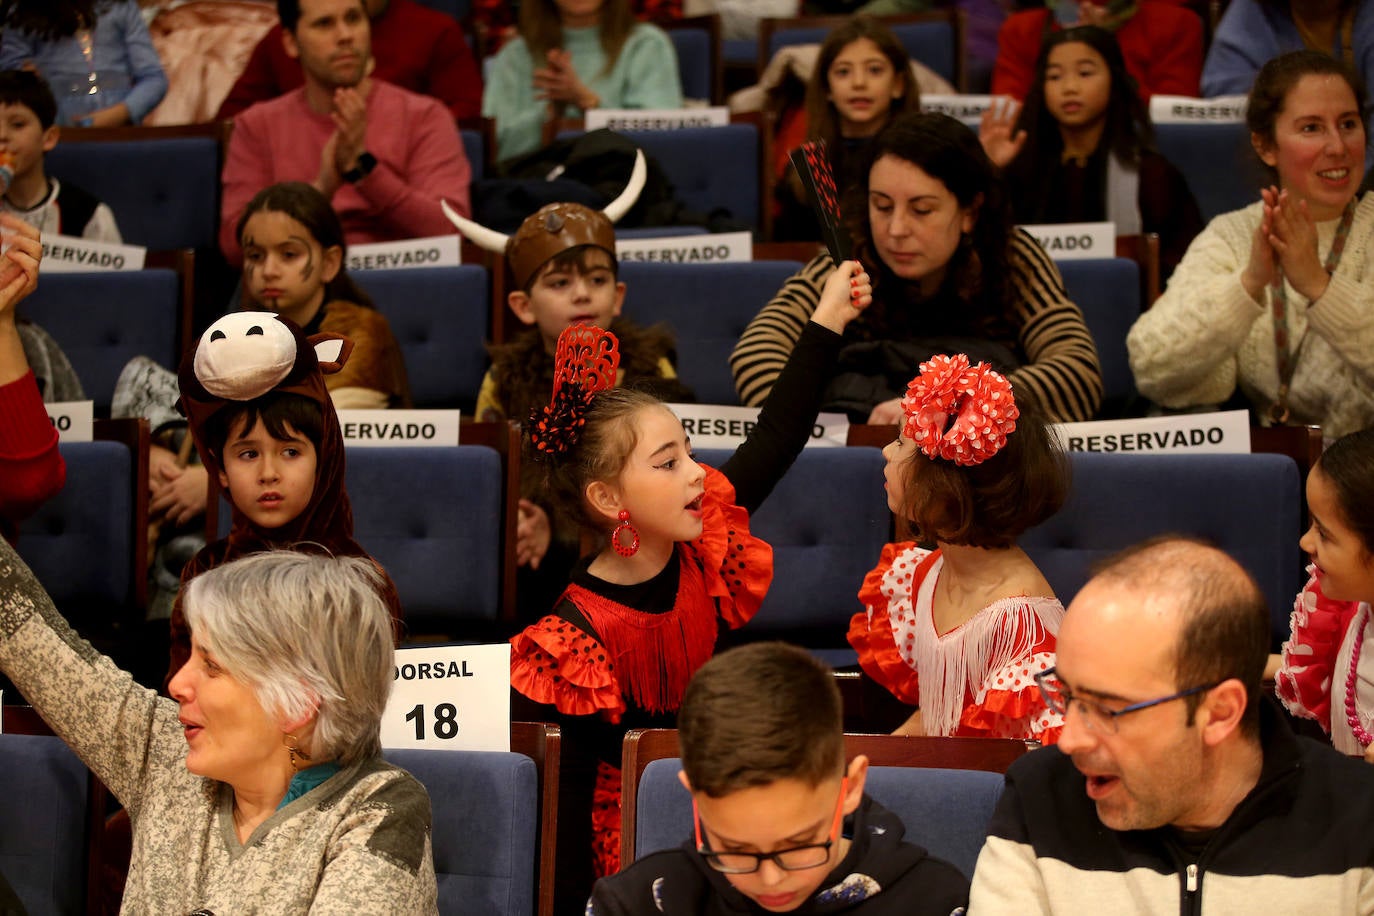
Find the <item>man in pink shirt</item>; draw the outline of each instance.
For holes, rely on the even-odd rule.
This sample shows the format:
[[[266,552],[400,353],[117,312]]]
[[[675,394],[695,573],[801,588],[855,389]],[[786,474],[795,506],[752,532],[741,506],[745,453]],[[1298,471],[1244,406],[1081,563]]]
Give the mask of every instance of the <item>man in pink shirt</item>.
[[[236,116],[223,174],[220,245],[231,265],[242,262],[236,227],[244,207],[256,192],[273,183],[294,180],[310,182],[331,200],[350,244],[439,235],[454,232],[438,205],[442,197],[462,213],[468,215],[470,170],[453,117],[440,102],[371,77],[370,28],[363,0],[278,0],[285,51],[301,63],[304,85],[282,96],[253,106]]]

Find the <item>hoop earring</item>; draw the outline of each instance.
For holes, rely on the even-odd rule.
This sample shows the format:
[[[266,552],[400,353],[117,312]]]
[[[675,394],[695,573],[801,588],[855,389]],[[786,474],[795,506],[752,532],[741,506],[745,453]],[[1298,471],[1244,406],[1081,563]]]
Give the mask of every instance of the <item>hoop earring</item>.
[[[300,768],[299,763],[301,760],[310,761],[310,755],[298,747],[299,741],[295,735],[285,734],[283,742],[288,752],[293,772],[297,772]]]
[[[619,524],[614,527],[611,533],[611,545],[618,554],[627,558],[635,555],[640,547],[640,540],[639,531],[629,522],[630,514],[628,510],[621,510],[618,515]],[[628,536],[631,540],[629,544],[624,543],[624,536]]]

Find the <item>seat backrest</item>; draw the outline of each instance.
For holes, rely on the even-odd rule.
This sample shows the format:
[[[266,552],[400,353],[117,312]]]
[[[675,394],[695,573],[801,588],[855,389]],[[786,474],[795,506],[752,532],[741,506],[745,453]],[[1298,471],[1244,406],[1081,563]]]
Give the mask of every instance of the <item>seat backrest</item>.
[[[1138,263],[1130,258],[1117,257],[1091,260],[1068,260],[1057,263],[1070,299],[1079,306],[1097,348],[1104,386],[1103,414],[1109,416],[1138,398],[1126,345],[1126,336],[1140,312],[1140,272]]]
[[[486,149],[486,140],[481,131],[463,127],[460,131],[460,137],[466,157],[470,166],[470,181],[475,182],[485,178]]]
[[[66,468],[66,482],[62,490],[22,524],[17,548],[64,615],[90,639],[87,624],[112,625],[121,623],[115,607],[131,611],[137,602],[136,566],[142,532],[135,532],[137,461],[129,447],[116,441],[66,442],[59,446]]]
[[[717,75],[719,64],[719,20],[709,16],[698,16],[687,19],[670,21],[663,25],[676,53],[679,75],[684,98],[712,102],[717,100]]]
[[[760,227],[761,141],[758,130],[753,123],[733,123],[716,127],[698,127],[658,131],[646,130],[624,131],[625,135],[658,161],[673,186],[676,198],[690,210],[705,215],[723,207],[735,220],[754,229]]]
[[[415,0],[422,5],[447,14],[459,22],[464,21],[470,12],[471,6],[471,0]]]
[[[0,870],[32,916],[57,916],[85,912],[86,868],[86,805],[88,789],[88,770],[60,739],[55,737],[8,734],[0,735],[0,771],[5,772],[6,800],[0,807]]]
[[[932,855],[955,864],[969,879],[986,836],[987,826],[1005,781],[1000,774],[984,771],[902,767],[871,766],[864,791],[903,820],[908,841],[924,846]],[[665,758],[651,762],[643,771],[636,803],[636,857],[678,846],[693,833],[690,795],[677,778],[682,765],[679,758]]]
[[[51,175],[85,189],[111,207],[124,242],[159,250],[215,247],[218,227],[220,183],[220,143],[215,136],[182,136],[114,141],[63,142],[46,155],[45,163]]]
[[[951,9],[901,16],[881,17],[912,59],[928,67],[958,89],[962,79],[962,28],[956,11]],[[760,41],[764,55],[759,62],[760,73],[781,47],[802,44],[821,44],[832,30],[846,22],[846,17],[805,17],[798,19],[765,19],[760,24]]]
[[[174,269],[155,268],[138,271],[87,273],[45,273],[35,292],[22,305],[20,311],[48,332],[57,342],[74,367],[87,397],[94,402],[97,415],[108,415],[115,384],[121,370],[133,356],[145,355],[174,372],[180,361],[181,281]]]
[[[663,322],[670,326],[676,337],[678,375],[692,389],[700,403],[735,405],[739,402],[729,364],[729,356],[749,322],[774,297],[784,282],[802,266],[794,261],[760,261],[741,263],[694,264],[670,264],[658,262],[622,261],[619,273],[627,288],[624,315],[642,326]]]
[[[472,414],[486,369],[487,357],[484,344],[490,310],[490,286],[487,271],[479,265],[462,265],[453,267],[359,270],[351,274],[372,298],[378,309],[387,319],[403,355],[415,408],[456,408]]]
[[[503,469],[497,450],[477,444],[455,447],[382,447],[350,448],[347,453],[346,483],[353,512],[355,540],[385,568],[396,585],[405,615],[406,635],[441,634],[459,637],[497,621],[502,611],[502,569]],[[222,538],[229,532],[231,515],[226,494],[222,494],[216,529]]]
[[[433,853],[440,913],[479,913],[494,916],[535,916],[535,888],[538,841],[538,789],[535,762],[518,753],[389,749],[384,756],[416,777],[429,792],[433,815]]]
[[[1020,543],[1042,571],[1065,606],[1089,577],[1092,565],[1115,552],[1154,536],[1176,533],[1201,537],[1230,554],[1255,578],[1269,605],[1275,645],[1287,637],[1293,601],[1302,584],[1302,557],[1297,545],[1302,529],[1300,506],[1301,483],[1295,462],[1286,456],[1273,454],[1193,454],[1147,455],[1073,452],[1071,458],[1073,481],[1070,497],[1057,515],[1022,535]]]
[[[774,578],[760,610],[742,634],[758,638],[785,638],[801,644],[825,647],[842,646],[851,615],[863,609],[856,595],[866,573],[874,566],[891,535],[891,514],[881,482],[884,462],[881,452],[870,448],[806,448],[750,521],[751,532],[773,546]],[[718,468],[731,453],[721,449],[698,449],[698,460]]]
[[[1242,123],[1166,123],[1155,126],[1158,151],[1183,174],[1204,220],[1210,220],[1219,214],[1244,207],[1259,199],[1259,188],[1268,182],[1251,148],[1248,128]]]

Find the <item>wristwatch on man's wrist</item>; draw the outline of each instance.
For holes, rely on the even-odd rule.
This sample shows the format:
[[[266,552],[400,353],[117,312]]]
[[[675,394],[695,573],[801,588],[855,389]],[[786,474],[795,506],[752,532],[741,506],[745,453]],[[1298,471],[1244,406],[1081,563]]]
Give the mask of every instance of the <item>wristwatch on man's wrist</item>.
[[[364,178],[372,172],[377,164],[376,158],[366,150],[358,155],[354,167],[343,173],[341,178],[348,183],[356,183]]]

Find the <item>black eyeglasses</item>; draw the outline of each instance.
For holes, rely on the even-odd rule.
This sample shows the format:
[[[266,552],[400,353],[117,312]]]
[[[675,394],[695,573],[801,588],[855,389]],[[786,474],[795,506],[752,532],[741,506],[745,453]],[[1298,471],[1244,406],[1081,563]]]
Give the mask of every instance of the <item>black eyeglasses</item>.
[[[843,803],[847,793],[847,776],[842,778],[833,821],[828,840],[822,843],[798,846],[767,853],[737,852],[713,852],[704,840],[701,823],[695,799],[693,801],[693,809],[697,850],[714,870],[727,874],[747,874],[757,872],[764,860],[772,861],[778,868],[788,871],[804,870],[818,867],[827,863],[830,856],[830,850],[837,841],[843,818]]]
[[[1035,680],[1045,704],[1050,710],[1067,718],[1069,708],[1073,707],[1082,718],[1085,727],[1100,734],[1116,734],[1118,729],[1118,719],[1122,716],[1206,691],[1216,687],[1220,681],[1194,687],[1165,696],[1128,705],[1119,709],[1112,709],[1098,702],[1077,696],[1068,690],[1056,674],[1056,669],[1052,667],[1035,675]]]

